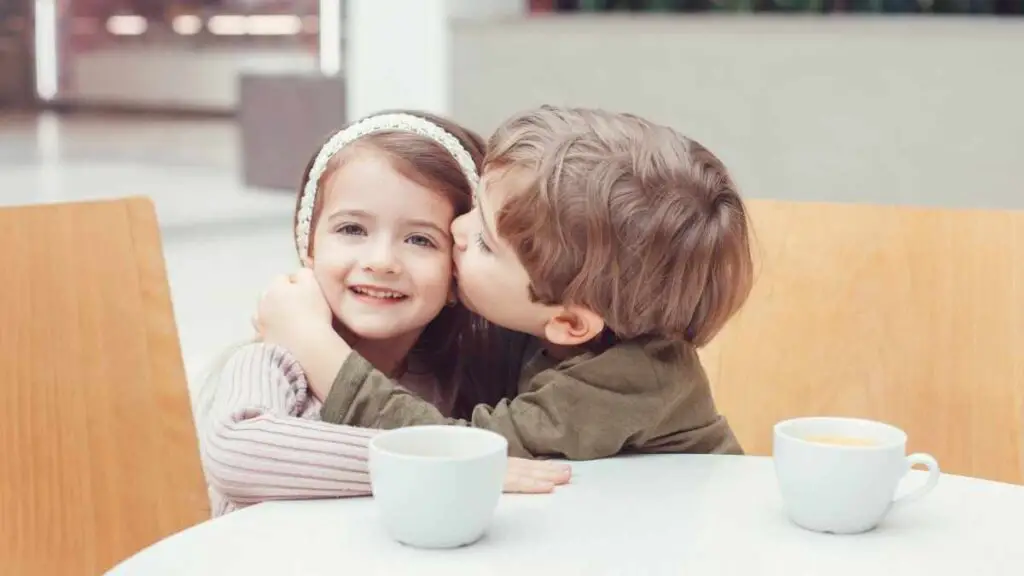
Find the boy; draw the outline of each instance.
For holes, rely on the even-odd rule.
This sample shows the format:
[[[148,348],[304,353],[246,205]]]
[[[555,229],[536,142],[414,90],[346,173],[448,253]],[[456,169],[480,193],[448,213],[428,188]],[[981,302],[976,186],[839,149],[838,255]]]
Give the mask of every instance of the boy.
[[[470,420],[445,419],[431,404],[407,392],[356,354],[321,320],[315,282],[306,272],[272,287],[261,303],[260,321],[265,339],[289,349],[303,367],[312,386],[325,397],[321,418],[334,423],[380,428],[447,423],[489,428],[508,438],[510,456],[592,459],[628,452],[742,453],[726,421],[717,412],[696,349],[709,341],[745,301],[753,281],[745,208],[721,162],[703,147],[670,129],[633,116],[596,110],[543,107],[511,117],[492,135],[474,210],[452,223],[460,300],[493,324],[533,336],[523,358],[514,397],[474,407]]]

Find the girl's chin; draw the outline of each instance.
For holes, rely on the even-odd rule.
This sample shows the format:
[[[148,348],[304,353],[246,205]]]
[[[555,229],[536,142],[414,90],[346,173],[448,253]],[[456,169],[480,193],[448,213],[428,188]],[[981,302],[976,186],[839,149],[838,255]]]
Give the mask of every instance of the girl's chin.
[[[413,330],[406,327],[374,321],[367,322],[363,319],[357,318],[348,323],[342,322],[336,313],[332,325],[335,331],[351,345],[367,340],[391,340],[398,339],[411,335],[418,336],[422,329]]]

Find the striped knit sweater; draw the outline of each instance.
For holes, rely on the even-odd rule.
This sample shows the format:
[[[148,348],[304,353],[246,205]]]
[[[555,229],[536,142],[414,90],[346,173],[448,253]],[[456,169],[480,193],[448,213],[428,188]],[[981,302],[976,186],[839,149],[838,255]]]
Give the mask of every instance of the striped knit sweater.
[[[236,350],[218,373],[197,395],[194,412],[198,430],[201,458],[209,487],[213,516],[218,516],[244,506],[270,500],[365,496],[371,493],[367,466],[368,444],[376,430],[320,422],[321,403],[310,393],[301,367],[284,348],[252,342]]]

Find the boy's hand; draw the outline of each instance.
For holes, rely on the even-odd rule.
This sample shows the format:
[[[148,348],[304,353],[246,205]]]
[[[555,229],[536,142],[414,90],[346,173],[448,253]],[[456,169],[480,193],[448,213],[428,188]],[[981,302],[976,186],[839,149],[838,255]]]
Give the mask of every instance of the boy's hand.
[[[304,268],[291,276],[283,276],[275,279],[260,300],[254,324],[261,340],[287,349],[296,359],[305,373],[312,395],[322,402],[327,397],[338,372],[352,350],[332,327],[333,314],[312,271]]]
[[[504,486],[504,493],[551,493],[556,486],[568,483],[571,477],[571,468],[568,464],[511,457],[510,456]]]
[[[274,279],[269,288],[261,296],[254,324],[261,340],[291,350],[300,345],[303,337],[310,332],[331,326],[332,313],[319,285],[311,270],[305,267],[291,276],[280,276]]]

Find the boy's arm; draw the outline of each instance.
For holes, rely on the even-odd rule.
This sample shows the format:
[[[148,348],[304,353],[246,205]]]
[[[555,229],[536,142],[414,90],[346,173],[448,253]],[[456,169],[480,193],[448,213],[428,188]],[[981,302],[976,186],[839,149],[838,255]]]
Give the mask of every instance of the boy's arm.
[[[211,383],[210,402],[199,423],[201,457],[208,481],[224,498],[237,503],[253,503],[267,500],[364,495],[371,493],[366,461],[369,440],[377,431],[337,425],[298,417],[308,402],[306,383],[302,370],[286,351],[279,347],[256,343],[245,346],[234,354],[221,372],[218,380]]]
[[[626,393],[584,382],[565,372],[550,369],[539,373],[530,384],[529,389],[512,400],[503,400],[496,406],[477,405],[470,420],[447,419],[435,407],[402,389],[356,353],[349,355],[334,381],[321,413],[323,419],[334,423],[383,428],[430,424],[446,424],[478,427],[492,430],[503,435],[509,441],[509,455],[521,457],[562,457],[575,460],[597,459],[619,453],[629,440],[651,426],[651,421],[663,407],[663,402],[653,384],[649,391],[634,389]]]

